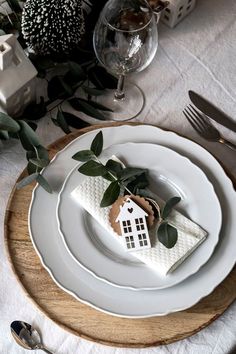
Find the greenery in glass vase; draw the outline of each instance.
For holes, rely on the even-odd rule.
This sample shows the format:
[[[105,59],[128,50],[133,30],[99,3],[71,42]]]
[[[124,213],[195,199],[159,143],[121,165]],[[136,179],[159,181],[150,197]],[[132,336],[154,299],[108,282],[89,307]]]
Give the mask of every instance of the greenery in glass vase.
[[[80,41],[77,42],[78,36],[69,51],[56,50],[48,51],[44,49],[41,53],[39,47],[37,47],[37,52],[30,52],[29,57],[32,62],[38,71],[38,77],[47,81],[47,99],[40,97],[39,101],[30,103],[20,117],[11,117],[7,114],[0,112],[0,140],[19,139],[26,152],[28,176],[18,184],[19,189],[36,179],[49,193],[51,189],[44,177],[39,173],[49,162],[47,149],[43,147],[37,135],[37,121],[49,113],[53,123],[61,128],[66,134],[70,133],[71,128],[82,128],[90,124],[80,117],[80,113],[83,113],[90,117],[102,120],[106,120],[106,114],[110,109],[95,102],[93,96],[102,95],[105,89],[116,88],[117,83],[117,79],[107,72],[104,68],[99,66],[93,50],[92,39],[93,30],[100,12],[106,1],[107,0],[98,1],[92,0],[88,3],[84,3],[86,10],[83,10],[83,17],[79,17],[81,22],[84,17],[84,23],[77,23],[82,29],[79,37]],[[26,41],[21,31],[22,5],[16,0],[6,0],[12,11],[10,15],[1,10],[0,19],[0,35],[7,33],[14,33],[23,48],[28,48],[26,43],[28,37],[26,34]],[[28,11],[25,17],[25,32],[30,21],[32,20],[33,12],[28,9],[30,1],[26,1]],[[76,115],[64,111],[63,105],[64,101],[76,111]],[[50,8],[51,1],[45,0],[45,12]],[[37,7],[37,2],[32,1],[31,5]],[[74,4],[74,0],[71,0],[71,4]]]

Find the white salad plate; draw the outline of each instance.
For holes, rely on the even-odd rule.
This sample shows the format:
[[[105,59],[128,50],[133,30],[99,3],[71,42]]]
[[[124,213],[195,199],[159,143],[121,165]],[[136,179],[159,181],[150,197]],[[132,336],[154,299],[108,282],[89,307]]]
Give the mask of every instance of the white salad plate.
[[[213,187],[202,170],[185,157],[168,148],[155,144],[133,143],[128,143],[110,146],[98,157],[106,162],[113,154],[128,166],[144,168],[148,169],[148,173],[151,191],[164,200],[174,196],[182,197],[178,206],[179,210],[207,231],[208,235],[205,241],[172,273],[166,276],[161,275],[133,256],[131,252],[126,252],[121,244],[117,241],[87,212],[72,198],[71,192],[88,177],[78,172],[78,167],[75,167],[66,179],[59,195],[57,211],[58,225],[66,247],[74,259],[84,268],[96,277],[116,286],[137,290],[152,290],[170,287],[182,281],[199,270],[202,265],[209,259],[218,241],[222,218],[220,205]]]
[[[172,132],[167,132],[153,126],[144,125],[140,126],[127,126],[102,128],[104,139],[104,149],[114,144],[131,142],[147,143],[147,142],[166,146],[189,158],[195,164],[201,168],[213,185],[220,202],[222,210],[222,226],[219,241],[210,259],[197,273],[175,286],[161,290],[137,291],[115,287],[98,279],[84,269],[74,260],[66,249],[58,228],[56,216],[56,209],[59,192],[67,175],[76,164],[71,158],[77,151],[88,148],[98,131],[94,130],[77,138],[58,153],[43,173],[53,188],[54,194],[49,194],[39,186],[34,189],[29,214],[29,228],[32,241],[42,263],[58,286],[82,302],[106,313],[121,317],[134,318],[140,318],[165,315],[169,313],[184,310],[196,304],[199,300],[212,292],[216,286],[220,284],[233,268],[236,260],[235,246],[236,238],[236,220],[235,215],[236,195],[231,181],[227,176],[221,166],[213,156],[200,146],[187,139],[183,138]]]

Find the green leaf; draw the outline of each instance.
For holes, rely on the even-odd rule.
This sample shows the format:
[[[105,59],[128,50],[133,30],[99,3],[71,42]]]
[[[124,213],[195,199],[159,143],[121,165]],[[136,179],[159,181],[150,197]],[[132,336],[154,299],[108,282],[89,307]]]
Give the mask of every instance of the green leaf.
[[[105,120],[108,118],[90,104],[90,101],[83,100],[79,98],[73,98],[68,101],[74,109],[82,112],[94,118],[101,120]]]
[[[161,215],[163,219],[167,218],[172,210],[172,209],[176,204],[180,202],[181,198],[179,197],[173,197],[169,199],[166,203],[161,213]]]
[[[12,10],[12,11],[17,12],[21,12],[22,10],[19,4],[18,0],[7,0],[8,5],[9,5]]]
[[[113,110],[103,105],[92,100],[88,100],[88,101],[85,100],[80,98],[80,101],[88,102],[91,106],[102,111],[113,112]]]
[[[145,198],[148,197],[146,198],[151,198],[155,200],[156,196],[156,195],[147,189],[137,188],[136,190],[136,194],[141,196]]]
[[[90,160],[79,167],[78,171],[85,175],[90,176],[102,176],[107,173],[106,167],[102,165],[102,164],[92,160]]]
[[[68,125],[72,127],[77,129],[81,129],[90,125],[90,124],[77,116],[67,112],[63,112],[64,117]]]
[[[163,222],[159,227],[157,231],[158,236],[158,240],[166,247],[169,249],[173,247],[176,243],[178,238],[178,234],[177,229],[165,222]]]
[[[30,157],[29,162],[30,162],[36,166],[42,168],[46,167],[48,165],[48,161],[43,159],[31,158]]]
[[[116,89],[117,85],[117,79],[109,73],[106,70],[106,69],[100,66],[95,66],[88,71],[88,74],[89,78],[94,85],[99,89],[106,89],[104,88],[112,89]]]
[[[0,140],[8,140],[9,139],[9,135],[7,131],[5,130],[0,130]]]
[[[86,86],[83,85],[82,87],[85,93],[86,93],[92,96],[97,96],[104,95],[105,91],[100,89],[93,88]]]
[[[27,167],[27,171],[29,175],[33,174],[34,173],[39,173],[41,170],[42,169],[38,167],[30,162],[28,162]]]
[[[39,146],[40,144],[39,138],[38,137],[34,131],[25,121],[21,120],[17,121],[19,122],[21,128],[19,132],[18,133],[21,143],[24,149],[28,151],[31,150],[33,150],[33,146]]]
[[[122,164],[117,161],[115,161],[111,159],[109,159],[106,164],[106,166],[109,171],[116,176],[123,170]]]
[[[73,159],[79,161],[86,162],[94,158],[95,157],[94,153],[90,150],[83,150],[78,152],[72,156]]]
[[[136,176],[132,177],[132,181],[131,181],[126,185],[129,190],[133,193],[135,194],[138,188],[139,189],[146,189],[144,188],[148,187],[149,183],[147,176],[147,174],[146,172]]]
[[[5,130],[9,132],[13,132],[14,133],[19,131],[20,129],[20,127],[17,121],[16,121],[8,115],[2,112],[0,112],[0,130]]]
[[[120,188],[119,183],[118,181],[113,181],[115,182],[111,182],[111,183],[108,187],[104,193],[102,200],[100,204],[100,207],[107,207],[115,202],[119,196],[120,192]]]
[[[119,172],[119,177],[122,181],[125,180],[126,180],[134,176],[140,175],[140,174],[148,172],[146,171],[148,170],[141,168],[128,167],[124,168],[121,172],[120,174]]]
[[[59,109],[57,113],[57,117],[56,119],[58,124],[65,133],[68,134],[71,132],[67,123],[64,116],[64,112],[63,112]]]
[[[40,103],[33,102],[28,105],[24,111],[25,112],[21,115],[25,118],[23,119],[33,120],[37,120],[45,116],[47,112],[47,111],[44,99],[43,97],[40,97]]]
[[[112,176],[108,171],[107,173],[102,176],[103,178],[107,180],[112,182],[118,180],[116,178]]]
[[[68,98],[66,97],[72,96],[66,92],[61,80],[60,79],[58,76],[55,76],[49,81],[47,90],[48,96],[51,101],[53,101],[57,99]]]
[[[75,76],[77,80],[82,80],[86,78],[86,75],[83,69],[78,63],[71,61],[69,61],[69,65],[70,71],[73,75],[74,76]]]
[[[40,174],[39,173],[36,179],[36,180],[41,186],[43,188],[49,193],[52,193],[53,192],[51,187],[45,178]]]
[[[49,157],[47,149],[40,145],[36,147],[34,147],[34,150],[27,151],[26,153],[26,157],[28,161],[31,159],[38,159],[38,158],[46,161],[49,162]],[[37,150],[37,154],[35,150],[35,148]]]
[[[90,149],[95,155],[95,156],[99,156],[101,154],[103,147],[103,135],[102,131],[99,131],[96,135],[91,144]]]
[[[34,173],[26,177],[19,182],[17,183],[16,188],[19,189],[20,189],[33,182],[38,177],[38,173]]]
[[[59,79],[64,90],[67,94],[68,96],[72,96],[74,92],[74,91],[69,84],[66,83],[63,79],[64,78],[59,77]]]
[[[59,127],[59,123],[58,125],[57,119],[53,118],[51,118],[51,120],[55,126]]]

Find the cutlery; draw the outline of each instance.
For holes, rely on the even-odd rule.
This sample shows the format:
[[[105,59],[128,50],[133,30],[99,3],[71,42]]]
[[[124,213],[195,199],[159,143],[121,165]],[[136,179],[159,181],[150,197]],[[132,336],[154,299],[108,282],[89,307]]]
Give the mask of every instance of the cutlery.
[[[11,333],[13,337],[17,343],[18,344],[24,348],[30,350],[41,350],[49,354],[53,354],[53,353],[44,347],[42,343],[41,338],[39,334],[36,329],[35,329],[29,324],[25,322],[21,321],[13,321],[11,324],[10,329],[11,327]]]
[[[199,110],[210,118],[214,120],[227,128],[235,132],[236,132],[236,122],[232,121],[227,115],[216,107],[214,105],[198,94],[192,91],[189,91],[189,95],[190,99],[192,102]]]
[[[206,116],[201,113],[199,113],[192,105],[188,105],[183,111],[183,113],[189,122],[192,126],[197,132],[198,134],[207,140],[211,141],[218,142],[227,146],[231,149],[235,151],[236,151],[236,145],[230,142],[223,138],[217,129],[211,124],[210,120]]]

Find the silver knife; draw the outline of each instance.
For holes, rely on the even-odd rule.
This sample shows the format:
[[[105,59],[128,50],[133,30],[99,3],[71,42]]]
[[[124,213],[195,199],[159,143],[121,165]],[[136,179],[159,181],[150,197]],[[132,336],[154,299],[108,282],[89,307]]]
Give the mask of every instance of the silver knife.
[[[236,132],[236,122],[232,121],[227,115],[216,107],[214,105],[198,94],[192,91],[188,91],[190,99],[195,106],[203,113],[212,119],[231,130],[235,132]]]

